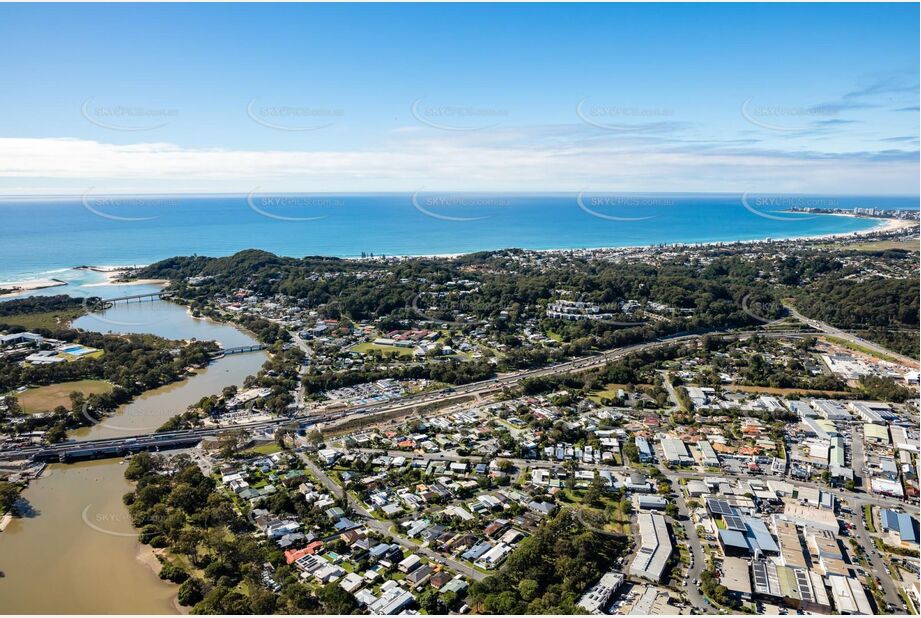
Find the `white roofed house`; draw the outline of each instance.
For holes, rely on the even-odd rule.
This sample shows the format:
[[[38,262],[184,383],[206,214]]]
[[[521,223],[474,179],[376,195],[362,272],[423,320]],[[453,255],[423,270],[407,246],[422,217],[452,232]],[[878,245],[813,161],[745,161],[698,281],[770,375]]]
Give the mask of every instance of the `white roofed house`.
[[[338,585],[341,587],[347,592],[351,594],[358,590],[364,583],[364,578],[359,574],[352,572],[345,575]]]
[[[382,586],[383,594],[374,602],[368,608],[371,614],[382,615],[394,615],[398,614],[416,600],[411,593],[405,590],[398,585],[396,585],[384,591]]]
[[[484,568],[494,568],[499,565],[512,550],[512,547],[504,543],[500,542],[479,558],[479,559],[475,564]]]
[[[682,466],[687,465],[691,465],[695,462],[689,454],[687,448],[682,440],[675,438],[662,438],[661,444],[666,461],[673,465]]]
[[[701,456],[701,464],[706,467],[719,468],[720,466],[720,462],[717,454],[710,443],[706,440],[702,440],[697,443],[697,446]]]
[[[399,571],[406,573],[410,572],[421,564],[421,559],[417,554],[413,554],[403,559],[397,566]]]

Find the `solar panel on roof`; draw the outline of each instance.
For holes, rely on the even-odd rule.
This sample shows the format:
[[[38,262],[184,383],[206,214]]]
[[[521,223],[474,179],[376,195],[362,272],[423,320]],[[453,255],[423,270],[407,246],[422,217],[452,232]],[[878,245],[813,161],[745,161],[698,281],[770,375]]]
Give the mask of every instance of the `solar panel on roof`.
[[[768,582],[768,576],[766,570],[766,566],[760,562],[755,562],[752,566],[753,575],[756,589],[757,590],[765,593],[769,591]]]
[[[714,499],[708,499],[707,502],[708,506],[713,513],[723,516],[736,514],[736,510],[726,500]]]
[[[727,528],[735,530],[744,531],[746,530],[745,525],[741,517],[735,515],[725,514],[723,518],[727,526]]]
[[[807,601],[814,601],[808,575],[805,570],[794,569],[794,573],[796,577],[799,590],[802,598]]]

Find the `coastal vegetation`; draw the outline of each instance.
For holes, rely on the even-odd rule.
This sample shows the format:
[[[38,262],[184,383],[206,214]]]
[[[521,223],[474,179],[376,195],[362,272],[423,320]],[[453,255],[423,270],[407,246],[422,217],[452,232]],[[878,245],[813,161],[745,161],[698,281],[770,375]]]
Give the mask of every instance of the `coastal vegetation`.
[[[9,511],[18,499],[19,495],[20,487],[18,484],[6,481],[0,481],[0,515],[1,515]]]
[[[886,251],[878,255],[857,251],[828,253],[807,246],[776,254],[753,253],[743,247],[723,247],[668,253],[647,261],[600,260],[564,252],[547,259],[535,259],[533,253],[517,250],[473,253],[451,259],[355,260],[315,257],[283,258],[261,250],[246,250],[225,258],[178,257],[158,262],[138,272],[139,277],[169,278],[176,297],[203,315],[217,315],[212,299],[233,297],[240,289],[259,297],[281,296],[300,306],[316,308],[323,318],[352,322],[373,321],[382,332],[432,320],[463,320],[451,326],[464,335],[478,329],[505,347],[496,367],[499,371],[532,367],[598,350],[641,342],[677,333],[761,325],[787,314],[780,300],[791,296],[802,313],[842,328],[858,330],[862,336],[917,357],[919,289],[913,279],[889,275],[905,268],[906,252]],[[558,298],[572,298],[612,310],[610,320],[561,320],[550,317],[545,307]],[[543,333],[553,333],[557,347],[524,347],[513,325],[535,320]],[[442,376],[422,376],[456,384],[485,377],[484,369],[453,366]],[[288,337],[277,325],[243,324],[268,343]],[[307,390],[341,387],[354,378],[306,377]],[[645,309],[634,311],[622,304],[629,299]],[[381,377],[403,377],[398,369]],[[437,297],[437,307],[424,299]],[[235,317],[238,321],[259,319]]]
[[[86,304],[83,299],[71,297],[67,295],[56,295],[52,296],[36,296],[0,302],[0,329],[16,332],[24,330],[55,329],[68,326],[73,320],[87,313]]]
[[[829,279],[802,291],[796,296],[796,306],[804,315],[821,320],[839,328],[853,331],[860,336],[883,345],[901,354],[918,358],[919,352],[918,326],[919,322],[919,291],[917,279],[895,279],[884,277],[876,277],[865,280]]]

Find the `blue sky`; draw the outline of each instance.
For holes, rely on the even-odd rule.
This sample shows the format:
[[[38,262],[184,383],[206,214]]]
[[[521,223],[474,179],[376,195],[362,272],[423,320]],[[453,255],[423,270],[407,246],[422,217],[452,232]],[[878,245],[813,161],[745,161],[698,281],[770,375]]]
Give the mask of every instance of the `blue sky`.
[[[919,178],[918,4],[632,5],[49,5],[0,5],[0,193],[163,192],[245,192],[257,186],[275,191],[412,191],[424,187],[448,190],[551,191],[584,190],[917,194]]]

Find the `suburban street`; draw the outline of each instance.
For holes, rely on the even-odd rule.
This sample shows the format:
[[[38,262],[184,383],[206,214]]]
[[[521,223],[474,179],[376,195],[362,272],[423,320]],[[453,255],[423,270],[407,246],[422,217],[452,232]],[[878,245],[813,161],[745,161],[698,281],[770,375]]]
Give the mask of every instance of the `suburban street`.
[[[291,339],[304,354],[307,361],[313,357],[313,351],[311,347],[293,331],[287,331]],[[304,409],[305,404],[305,389],[303,383],[299,382],[295,394],[295,402],[298,410]],[[306,373],[308,365],[306,361],[298,370],[299,375],[302,376]]]
[[[872,571],[867,575],[878,577],[881,582],[886,601],[900,608],[903,602],[898,593],[898,589],[878,552],[866,527],[863,515],[863,508],[851,508],[852,513],[845,517],[853,524],[853,530],[860,545],[864,550],[866,556],[872,566]]]
[[[468,565],[434,551],[417,543],[395,531],[393,523],[379,520],[372,515],[362,503],[346,491],[346,496],[350,506],[356,513],[364,519],[364,525],[384,536],[392,538],[403,547],[411,551],[425,556],[434,561],[445,564],[460,573],[475,581],[482,581],[487,575]],[[309,470],[326,488],[335,497],[342,496],[343,488],[337,483],[307,456],[301,453],[301,459]]]
[[[834,495],[840,501],[845,501],[854,513],[850,518],[855,525],[857,539],[871,560],[876,574],[883,583],[887,601],[902,606],[896,586],[884,566],[882,560],[875,552],[875,547],[863,525],[862,516],[863,505],[867,504],[884,508],[904,508],[907,504],[897,499],[849,492],[807,481],[785,478],[793,486],[816,488]],[[694,560],[694,565],[689,571],[684,587],[692,604],[700,610],[714,614],[714,608],[708,604],[693,582],[706,567],[704,551],[678,483],[682,479],[699,479],[706,475],[701,473],[667,468],[660,465],[659,469],[674,484],[678,497],[675,502],[684,521],[677,522],[685,528]],[[480,459],[475,456],[460,456],[453,453],[422,453],[394,450],[360,448],[351,450],[364,453],[433,461],[457,461],[476,462]],[[563,467],[563,462],[534,459],[504,458],[521,470],[538,468],[551,469]],[[630,468],[600,464],[582,463],[583,468],[628,472]],[[760,478],[743,473],[738,474],[723,470],[720,477],[745,480]]]
[[[682,581],[682,586],[690,602],[702,613],[711,614],[719,613],[706,600],[700,591],[699,587],[694,583],[699,577],[706,565],[706,556],[689,510],[681,491],[680,487],[672,487],[675,491],[678,510],[680,521],[673,520],[673,525],[680,525],[684,528],[689,544],[690,551],[693,558],[693,565],[688,568],[687,577]],[[659,469],[667,475],[668,471],[665,467],[660,465]]]

